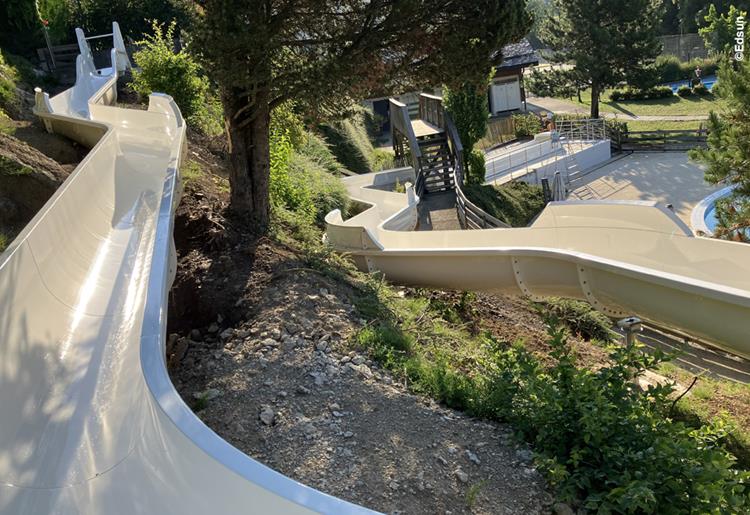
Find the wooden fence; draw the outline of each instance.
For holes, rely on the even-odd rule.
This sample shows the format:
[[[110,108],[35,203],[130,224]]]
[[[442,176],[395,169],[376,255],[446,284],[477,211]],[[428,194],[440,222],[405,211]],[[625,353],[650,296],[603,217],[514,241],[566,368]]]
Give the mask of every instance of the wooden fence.
[[[696,130],[667,130],[645,131],[630,131],[612,134],[613,147],[622,151],[664,151],[671,150],[675,151],[686,150],[701,146],[705,146],[707,141],[707,129],[702,127]]]
[[[516,139],[515,132],[515,125],[512,116],[498,118],[493,118],[488,121],[487,132],[484,138],[477,142],[476,147],[481,150],[486,151],[498,145],[506,143]]]

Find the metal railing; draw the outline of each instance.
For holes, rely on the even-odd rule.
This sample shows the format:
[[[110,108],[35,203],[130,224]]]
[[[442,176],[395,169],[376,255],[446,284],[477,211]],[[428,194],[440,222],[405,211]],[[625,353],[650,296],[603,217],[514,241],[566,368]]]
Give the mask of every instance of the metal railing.
[[[605,119],[580,119],[576,120],[564,120],[556,121],[556,130],[560,136],[569,141],[592,141],[609,139],[606,123]]]
[[[495,158],[490,158],[486,160],[487,180],[497,185],[523,178],[529,175],[535,176],[535,183],[539,184],[540,180],[538,169],[533,165],[540,165],[546,156],[550,159],[554,158],[554,171],[560,171],[559,162],[564,141],[560,138],[552,138],[535,144],[526,145],[515,152],[511,151]],[[548,163],[544,167],[553,166]],[[545,147],[549,148],[545,152]],[[554,173],[545,175],[554,175]]]

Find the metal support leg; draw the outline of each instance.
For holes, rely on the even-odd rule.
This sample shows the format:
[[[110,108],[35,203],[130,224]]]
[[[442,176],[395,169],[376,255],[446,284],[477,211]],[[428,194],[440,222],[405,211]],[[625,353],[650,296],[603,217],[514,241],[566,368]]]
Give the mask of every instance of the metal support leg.
[[[635,344],[635,340],[637,333],[642,332],[642,323],[640,319],[634,316],[622,319],[617,322],[617,326],[625,332],[626,343],[629,347]]]

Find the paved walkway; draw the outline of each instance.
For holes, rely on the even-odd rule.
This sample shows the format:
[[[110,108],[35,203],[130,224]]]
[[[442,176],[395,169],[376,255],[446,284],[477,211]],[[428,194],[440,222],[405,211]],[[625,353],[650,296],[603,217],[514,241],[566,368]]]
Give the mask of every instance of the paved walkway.
[[[527,102],[529,110],[536,112],[547,111],[555,113],[590,114],[590,109],[586,106],[562,99],[542,97],[534,97]],[[615,113],[600,111],[600,115],[605,118],[626,121],[698,121],[708,120],[708,115],[645,115],[641,116],[624,113]]]
[[[591,200],[596,199],[657,201],[664,204],[672,204],[678,216],[689,225],[691,211],[698,202],[719,188],[704,182],[704,167],[689,160],[687,154],[682,152],[643,152],[633,154],[613,162],[585,176],[574,185],[575,189],[570,194],[569,199]]]
[[[434,230],[460,230],[461,228],[458,218],[456,203],[456,196],[455,191],[447,191],[449,192],[431,193],[426,193],[418,205],[418,216],[419,218],[417,230],[423,231]]]

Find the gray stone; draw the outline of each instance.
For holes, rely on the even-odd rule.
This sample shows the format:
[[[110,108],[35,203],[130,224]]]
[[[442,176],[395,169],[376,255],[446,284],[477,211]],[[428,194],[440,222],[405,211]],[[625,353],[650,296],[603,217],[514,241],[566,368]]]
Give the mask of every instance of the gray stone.
[[[516,451],[516,456],[517,456],[519,460],[526,462],[531,462],[533,459],[533,453],[531,450],[525,449],[520,449]]]
[[[469,480],[469,475],[459,467],[454,472],[454,476],[462,483],[467,483]]]
[[[263,406],[260,412],[259,417],[262,423],[269,426],[273,424],[275,417],[275,413],[270,406]]]
[[[192,396],[196,399],[204,399],[208,401],[212,400],[222,395],[224,393],[220,390],[215,388],[210,388],[202,392],[195,392]]]
[[[552,512],[556,515],[574,515],[574,510],[566,503],[559,502],[554,504],[552,508]]]
[[[473,452],[471,450],[467,449],[466,451],[466,455],[469,460],[477,465],[481,465],[481,462],[477,455]]]

